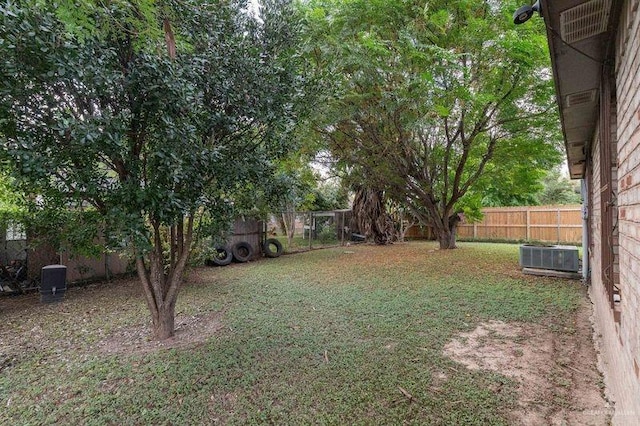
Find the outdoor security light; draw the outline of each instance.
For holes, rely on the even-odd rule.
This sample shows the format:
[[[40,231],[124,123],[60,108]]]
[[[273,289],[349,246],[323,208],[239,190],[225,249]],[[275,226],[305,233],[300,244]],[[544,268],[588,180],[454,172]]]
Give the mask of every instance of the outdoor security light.
[[[533,15],[534,11],[537,11],[540,15],[541,11],[540,4],[540,0],[537,0],[532,6],[526,5],[521,7],[517,9],[513,16],[514,24],[522,24],[530,19]]]

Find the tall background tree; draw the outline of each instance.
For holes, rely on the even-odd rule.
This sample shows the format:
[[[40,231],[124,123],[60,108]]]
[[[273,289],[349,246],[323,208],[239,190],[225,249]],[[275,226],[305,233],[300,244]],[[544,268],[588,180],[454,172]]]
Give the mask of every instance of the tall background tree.
[[[566,173],[558,168],[549,171],[542,180],[542,188],[537,195],[537,203],[542,205],[565,204],[580,204],[582,199],[579,181],[575,181],[570,180]]]
[[[494,179],[512,178],[516,182],[535,182],[540,170],[560,160],[557,116],[542,22],[523,28],[515,28],[511,17],[516,3],[466,0],[444,1],[342,1],[318,0],[309,2],[305,8],[308,26],[306,55],[310,64],[325,81],[328,92],[314,127],[333,154],[350,172],[353,180],[405,206],[420,222],[433,226],[442,249],[455,248],[455,230],[463,211],[470,217],[477,215],[483,198],[483,185]]]
[[[295,124],[302,84],[294,52],[297,38],[296,14],[287,1],[268,1],[255,13],[249,13],[246,1],[206,3],[198,1],[99,1],[51,3],[34,0],[7,2],[0,5],[0,117],[1,159],[5,168],[12,171],[18,191],[34,195],[32,210],[37,213],[72,210],[91,212],[90,230],[114,246],[124,244],[132,253],[151,315],[155,338],[164,339],[173,335],[175,306],[194,236],[194,218],[201,210],[221,211],[235,188],[268,182],[279,160],[293,147],[287,136]]]

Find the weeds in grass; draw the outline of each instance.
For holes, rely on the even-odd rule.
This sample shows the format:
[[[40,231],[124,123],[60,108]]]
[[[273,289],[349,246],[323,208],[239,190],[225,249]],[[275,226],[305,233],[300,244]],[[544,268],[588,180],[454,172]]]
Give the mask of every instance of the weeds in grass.
[[[453,335],[490,319],[566,326],[582,295],[580,287],[568,281],[519,275],[516,246],[488,244],[462,244],[460,250],[440,252],[430,243],[411,243],[386,247],[362,246],[316,251],[230,267],[197,270],[181,295],[177,311],[193,315],[224,310],[224,327],[198,347],[119,355],[96,352],[96,344],[119,328],[148,323],[144,302],[135,283],[106,284],[86,289],[69,289],[67,300],[57,307],[44,307],[29,301],[1,316],[14,327],[1,330],[2,344],[0,379],[0,423],[15,424],[76,423],[93,424],[403,424],[507,424],[506,411],[515,404],[516,383],[496,373],[468,371],[444,356],[441,349]],[[38,328],[36,340],[30,331]],[[1,300],[2,307],[13,301]]]

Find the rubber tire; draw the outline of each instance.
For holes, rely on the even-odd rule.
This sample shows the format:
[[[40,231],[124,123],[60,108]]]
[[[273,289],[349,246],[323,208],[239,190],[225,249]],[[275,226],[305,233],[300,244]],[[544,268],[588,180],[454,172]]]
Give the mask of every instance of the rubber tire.
[[[233,258],[233,254],[231,250],[225,244],[220,246],[216,246],[215,250],[218,254],[218,256],[214,256],[213,259],[207,259],[206,265],[210,266],[224,266],[228,265],[232,262]]]
[[[236,261],[241,263],[249,261],[253,256],[254,251],[252,246],[248,242],[242,241],[234,244],[232,248],[233,256]]]
[[[263,245],[263,252],[266,257],[272,258],[276,258],[283,254],[283,248],[282,244],[279,240],[271,238],[266,240]],[[274,252],[271,248],[272,245],[276,247],[276,249]]]

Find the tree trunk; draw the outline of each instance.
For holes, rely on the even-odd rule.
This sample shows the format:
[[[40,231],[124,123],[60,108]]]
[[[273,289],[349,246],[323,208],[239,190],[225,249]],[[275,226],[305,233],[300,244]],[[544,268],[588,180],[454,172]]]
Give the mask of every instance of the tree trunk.
[[[179,290],[182,283],[182,279],[191,248],[193,232],[193,216],[186,217],[186,223],[179,223],[171,227],[167,234],[175,245],[172,249],[174,253],[165,259],[163,248],[162,234],[158,223],[152,221],[153,229],[153,241],[154,247],[147,256],[136,250],[136,268],[145,294],[145,298],[152,317],[152,334],[156,340],[164,340],[173,336],[175,332],[175,307]]]
[[[386,209],[384,195],[384,191],[361,187],[356,188],[352,209],[353,213],[353,219],[360,233],[364,234],[368,238],[372,238],[376,244],[381,245],[391,244],[395,239],[396,235],[392,219]]]
[[[282,212],[281,217],[281,225],[285,234],[287,237],[287,241],[288,247],[291,247],[293,239],[295,232],[295,217],[296,215],[294,210]]]
[[[177,300],[175,299],[171,302],[166,303],[158,309],[157,319],[154,316],[153,333],[156,340],[164,340],[173,336],[175,332],[175,304]]]
[[[279,228],[280,226],[281,234],[287,236],[288,235],[286,221],[284,217],[284,216],[286,214],[282,213],[277,218]]]
[[[449,230],[440,230],[442,231],[437,231],[437,235],[439,243],[439,247],[441,250],[446,249],[453,249],[457,248],[456,243],[456,238],[455,231]]]
[[[456,243],[456,236],[457,228],[459,223],[462,219],[460,213],[455,213],[451,216],[450,216],[446,222],[446,225],[442,229],[434,228],[439,242],[439,249],[453,249],[457,248]]]

